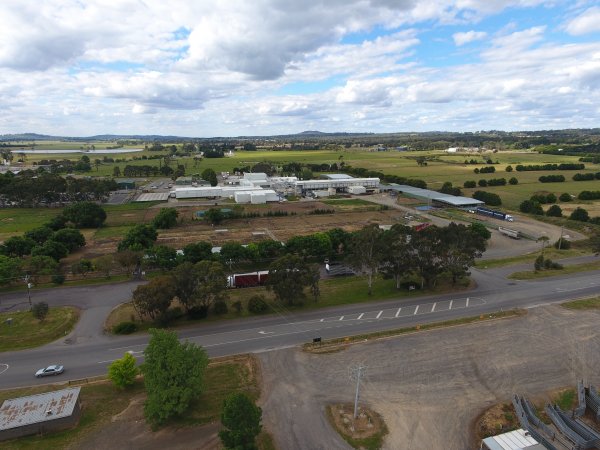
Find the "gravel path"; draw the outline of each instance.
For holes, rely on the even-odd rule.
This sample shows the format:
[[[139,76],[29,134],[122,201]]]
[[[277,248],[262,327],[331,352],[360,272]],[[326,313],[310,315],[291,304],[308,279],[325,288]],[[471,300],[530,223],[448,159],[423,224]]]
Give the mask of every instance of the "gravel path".
[[[526,317],[438,330],[354,346],[342,352],[324,355],[308,354],[292,349],[261,353],[260,358],[265,376],[264,419],[281,449],[336,449],[349,448],[330,427],[324,415],[324,406],[330,402],[351,401],[353,397],[353,385],[348,376],[349,368],[361,362],[368,367],[361,394],[363,401],[383,415],[390,431],[385,441],[386,449],[468,449],[479,445],[472,442],[472,427],[476,417],[493,404],[510,400],[512,394],[518,393],[533,397],[543,396],[545,392],[564,386],[574,386],[578,378],[600,383],[600,375],[597,370],[600,359],[600,335],[596,332],[600,311],[572,312],[557,306],[532,309]]]

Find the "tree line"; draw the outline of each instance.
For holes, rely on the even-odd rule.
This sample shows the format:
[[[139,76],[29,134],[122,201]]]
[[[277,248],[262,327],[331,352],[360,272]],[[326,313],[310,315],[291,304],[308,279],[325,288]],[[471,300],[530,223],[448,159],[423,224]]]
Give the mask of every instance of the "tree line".
[[[15,175],[10,172],[0,175],[0,207],[6,207],[10,206],[17,207],[31,207],[63,205],[74,202],[85,201],[101,201],[106,199],[110,191],[117,189],[116,181],[109,179],[95,179],[67,177],[45,172],[36,172],[28,170]]]

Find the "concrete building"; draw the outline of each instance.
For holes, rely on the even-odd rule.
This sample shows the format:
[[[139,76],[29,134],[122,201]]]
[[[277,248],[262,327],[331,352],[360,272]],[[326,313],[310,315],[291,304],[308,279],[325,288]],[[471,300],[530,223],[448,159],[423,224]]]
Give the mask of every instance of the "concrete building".
[[[80,387],[76,387],[35,395],[5,400],[0,409],[0,441],[11,439],[34,434],[44,434],[72,427],[77,424],[81,415],[81,405],[79,397]]]
[[[118,189],[121,190],[131,190],[135,189],[135,180],[129,179],[122,179],[116,181]]]
[[[304,194],[311,191],[318,190],[326,190],[332,188],[340,191],[347,192],[348,188],[352,186],[362,186],[367,190],[374,190],[379,188],[380,182],[380,178],[355,178],[345,174],[332,174],[324,176],[324,179],[312,180],[300,180],[295,183],[295,189],[298,194]]]
[[[193,181],[193,178],[190,176],[179,176],[175,181],[175,185],[180,186],[191,186]]]

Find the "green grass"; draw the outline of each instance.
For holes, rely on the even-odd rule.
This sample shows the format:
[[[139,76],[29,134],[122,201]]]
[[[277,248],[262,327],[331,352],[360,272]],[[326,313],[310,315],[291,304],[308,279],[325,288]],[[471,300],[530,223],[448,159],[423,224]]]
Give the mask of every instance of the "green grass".
[[[368,296],[366,277],[358,276],[325,279],[320,282],[321,297],[316,302],[311,298],[307,297],[303,305],[297,305],[291,306],[275,301],[272,294],[262,287],[228,290],[230,297],[228,301],[229,312],[222,315],[215,315],[212,311],[206,319],[189,320],[185,317],[175,320],[168,325],[173,328],[196,325],[200,322],[210,322],[256,316],[247,310],[247,303],[250,297],[257,295],[264,295],[270,307],[266,314],[283,314],[293,312],[307,311],[335,306],[359,303],[365,303],[394,298],[402,298],[444,293],[463,289],[469,285],[469,280],[460,280],[454,288],[449,282],[442,279],[438,283],[436,288],[410,291],[396,289],[394,281],[378,278],[374,280],[372,296]],[[113,326],[122,321],[128,321],[137,316],[131,303],[126,303],[113,310],[107,318],[105,328],[111,330]],[[144,331],[155,325],[148,320],[137,322],[139,331]],[[243,308],[242,313],[237,313],[231,305],[238,300],[242,302]]]
[[[533,263],[540,253],[537,251],[528,254],[499,259],[492,259],[478,260],[474,266],[481,269],[488,269],[526,263]],[[546,248],[544,255],[548,258],[555,260],[565,258],[588,255],[591,254],[583,249],[573,248],[567,250],[557,250],[553,248]]]
[[[576,393],[574,389],[568,389],[563,391],[554,399],[554,403],[558,405],[563,411],[570,411],[575,406],[576,398]]]
[[[42,225],[61,213],[61,209],[43,208],[6,208],[0,210],[0,241],[9,237],[17,235],[21,235],[25,232]]]
[[[578,264],[566,266],[562,269],[545,269],[537,272],[533,271],[527,271],[515,272],[508,276],[509,279],[526,280],[545,278],[555,276],[562,276],[580,272],[591,271],[600,269],[600,261],[596,261],[598,262]]]
[[[561,304],[561,306],[568,309],[579,310],[600,309],[600,297],[593,297],[595,298],[582,299],[566,302]]]
[[[0,313],[0,352],[19,350],[36,347],[49,343],[63,337],[71,331],[78,319],[79,314],[77,309],[72,307],[56,307],[50,309],[47,317],[41,322],[34,318],[30,311],[16,311],[12,312]],[[12,318],[12,325],[6,324],[7,318]]]

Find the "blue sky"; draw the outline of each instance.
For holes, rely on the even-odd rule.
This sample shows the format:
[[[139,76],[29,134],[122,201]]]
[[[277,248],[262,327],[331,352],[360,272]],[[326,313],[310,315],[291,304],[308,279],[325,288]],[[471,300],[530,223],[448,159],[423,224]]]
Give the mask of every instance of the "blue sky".
[[[308,130],[362,132],[392,132],[437,130],[474,131],[485,129],[523,130],[600,126],[600,2],[588,0],[308,0],[293,2],[286,0],[230,1],[204,0],[200,2],[145,0],[143,9],[135,0],[114,0],[109,5],[99,0],[3,0],[0,4],[0,16],[6,19],[0,33],[0,134],[27,132],[80,136],[103,133],[136,134],[176,134],[190,137],[283,134]]]

